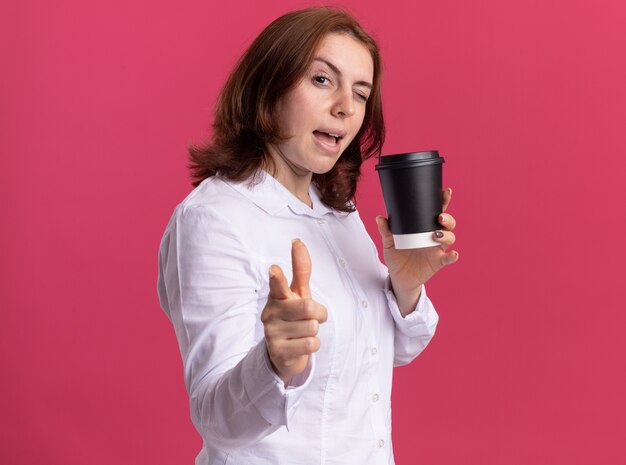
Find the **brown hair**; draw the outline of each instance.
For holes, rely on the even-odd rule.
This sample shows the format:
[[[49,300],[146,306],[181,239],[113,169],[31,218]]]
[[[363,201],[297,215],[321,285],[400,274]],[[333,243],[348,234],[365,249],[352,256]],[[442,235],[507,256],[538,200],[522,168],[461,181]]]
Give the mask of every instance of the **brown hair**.
[[[316,49],[328,33],[346,33],[363,44],[371,54],[373,62],[373,87],[367,102],[363,123],[358,133],[331,170],[323,174],[313,174],[312,182],[318,187],[323,202],[330,207],[342,211],[354,211],[353,202],[362,161],[380,153],[385,135],[380,85],[381,61],[378,46],[351,15],[335,8],[314,7],[285,14],[272,22],[254,41],[242,57],[230,75],[220,95],[215,111],[213,138],[207,145],[189,147],[193,185],[198,186],[203,179],[216,175],[235,181],[251,179],[264,166],[273,167],[270,155],[266,151],[266,146],[282,139],[275,110],[278,99],[296,85],[305,74],[313,59]]]

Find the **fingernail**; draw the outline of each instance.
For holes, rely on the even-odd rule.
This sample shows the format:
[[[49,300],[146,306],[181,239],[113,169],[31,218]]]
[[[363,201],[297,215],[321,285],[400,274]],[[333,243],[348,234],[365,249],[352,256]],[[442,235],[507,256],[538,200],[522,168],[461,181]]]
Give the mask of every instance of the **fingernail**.
[[[436,231],[435,233],[435,237],[440,239],[444,237],[444,233],[440,231]]]
[[[294,244],[298,242],[301,242],[301,239],[297,238],[293,238],[295,239],[292,239],[292,244]]]
[[[446,221],[446,216],[442,214],[440,216],[440,221],[441,223],[445,223]]]
[[[452,194],[452,188],[448,188],[449,192],[450,197]]]

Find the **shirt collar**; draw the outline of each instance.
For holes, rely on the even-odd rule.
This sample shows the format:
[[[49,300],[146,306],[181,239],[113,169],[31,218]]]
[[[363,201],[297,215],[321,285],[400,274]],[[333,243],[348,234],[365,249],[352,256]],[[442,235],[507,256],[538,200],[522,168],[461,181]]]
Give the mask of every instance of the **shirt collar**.
[[[331,213],[340,218],[348,214],[338,211],[329,207],[322,202],[317,188],[313,185],[310,186],[309,193],[312,200],[313,208],[309,207],[291,193],[290,191],[264,170],[260,170],[254,177],[249,180],[240,183],[236,183],[223,180],[242,195],[247,198],[270,215],[276,215],[286,208],[290,209],[294,214],[316,217],[321,217],[327,214]]]

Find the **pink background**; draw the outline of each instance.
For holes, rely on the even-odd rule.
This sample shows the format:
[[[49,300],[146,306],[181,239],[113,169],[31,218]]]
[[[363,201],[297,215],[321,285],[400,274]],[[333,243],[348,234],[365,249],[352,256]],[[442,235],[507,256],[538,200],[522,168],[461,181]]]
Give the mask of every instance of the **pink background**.
[[[348,1],[339,4],[349,8],[380,41],[385,60],[384,95],[389,137],[384,153],[435,148],[446,157],[444,183],[455,190],[451,212],[457,216],[460,263],[437,276],[428,287],[442,319],[434,342],[414,364],[396,371],[394,389],[394,437],[398,464],[626,464],[626,321],[624,300],[626,209],[626,6],[618,1]],[[256,34],[274,17],[307,3],[282,1],[208,2],[31,0],[4,3],[0,17],[0,196],[2,200],[0,264],[0,464],[192,464],[201,442],[190,422],[178,350],[172,327],[159,307],[155,289],[158,242],[173,208],[189,191],[186,146],[208,137],[215,97],[231,66]],[[377,242],[374,215],[385,212],[372,162],[367,164],[358,199],[362,216]]]

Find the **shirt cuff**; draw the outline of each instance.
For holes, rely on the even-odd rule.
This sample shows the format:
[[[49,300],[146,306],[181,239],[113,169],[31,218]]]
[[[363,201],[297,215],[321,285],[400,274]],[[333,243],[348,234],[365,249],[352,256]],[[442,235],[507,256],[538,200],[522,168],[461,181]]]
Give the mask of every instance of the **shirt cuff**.
[[[315,354],[310,355],[308,364],[303,373],[294,377],[286,389],[284,383],[272,368],[267,351],[265,339],[261,339],[257,345],[253,347],[243,361],[242,370],[243,386],[249,399],[266,421],[273,425],[285,425],[289,430],[289,423],[296,411],[302,396],[313,375],[315,367]]]
[[[403,334],[409,337],[413,337],[422,335],[424,326],[429,327],[435,327],[438,321],[438,316],[426,292],[426,286],[422,284],[422,290],[415,308],[412,312],[403,317],[400,312],[396,298],[391,288],[391,282],[389,276],[385,281],[383,292],[385,293],[390,311],[395,322],[397,329]]]

